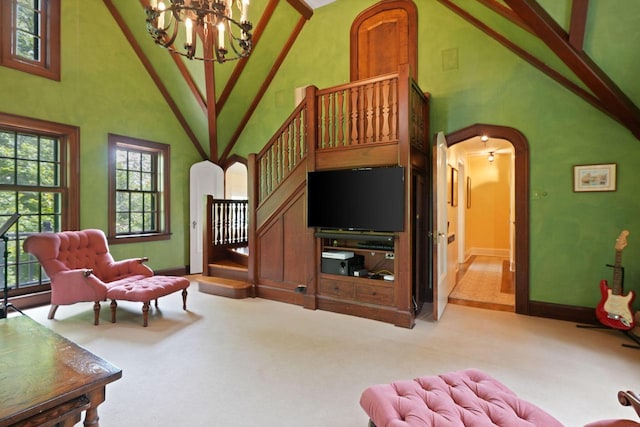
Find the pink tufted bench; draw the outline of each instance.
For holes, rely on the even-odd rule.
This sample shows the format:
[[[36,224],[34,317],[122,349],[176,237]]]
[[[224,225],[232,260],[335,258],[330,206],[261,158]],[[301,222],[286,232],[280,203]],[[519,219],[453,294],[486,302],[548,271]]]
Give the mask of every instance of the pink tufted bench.
[[[477,369],[470,369],[433,376],[427,376],[409,380],[371,386],[362,393],[360,404],[370,418],[370,426],[383,427],[489,427],[493,426],[508,427],[563,427],[560,422],[538,407],[520,398],[511,390],[495,379]]]
[[[156,309],[158,306],[158,298],[165,296],[177,291],[182,290],[183,310],[186,310],[187,289],[190,284],[189,280],[183,277],[169,276],[158,276],[160,275],[143,278],[132,282],[126,281],[110,287],[107,291],[106,297],[111,300],[111,305],[110,303],[112,323],[116,323],[116,318],[117,300],[122,300],[136,302],[142,302],[143,322],[144,327],[148,326],[148,313],[150,306],[150,301],[155,300]]]

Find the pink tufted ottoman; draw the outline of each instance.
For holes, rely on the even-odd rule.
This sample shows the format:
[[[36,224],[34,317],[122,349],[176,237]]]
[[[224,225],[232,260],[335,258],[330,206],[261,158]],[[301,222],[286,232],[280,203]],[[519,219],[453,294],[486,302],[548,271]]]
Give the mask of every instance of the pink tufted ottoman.
[[[362,393],[360,404],[370,418],[370,426],[383,427],[489,427],[493,426],[508,427],[563,427],[560,422],[538,407],[521,399],[511,390],[495,379],[477,369],[470,369],[433,376],[426,376],[415,379],[371,386]]]
[[[143,322],[144,327],[148,326],[148,313],[151,300],[155,300],[156,307],[158,307],[158,298],[165,296],[177,291],[182,290],[183,305],[183,310],[186,310],[187,289],[190,284],[189,280],[183,277],[173,276],[151,276],[136,281],[121,283],[109,288],[107,291],[106,297],[112,300],[111,305],[112,323],[116,323],[116,312],[117,304],[116,300],[122,300],[136,302],[142,302]]]

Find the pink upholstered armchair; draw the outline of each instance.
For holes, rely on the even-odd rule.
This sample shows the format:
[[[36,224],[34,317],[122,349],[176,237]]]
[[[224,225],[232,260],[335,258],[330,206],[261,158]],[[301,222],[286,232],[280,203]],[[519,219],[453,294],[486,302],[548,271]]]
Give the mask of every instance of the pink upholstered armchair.
[[[130,282],[153,276],[153,271],[143,263],[147,258],[139,258],[114,261],[109,251],[105,235],[101,230],[87,229],[80,231],[68,231],[56,233],[42,233],[29,236],[24,243],[24,250],[36,257],[51,281],[51,307],[48,318],[52,320],[59,305],[69,305],[78,302],[94,302],[94,324],[99,325],[100,302],[106,300],[108,289],[124,282]]]

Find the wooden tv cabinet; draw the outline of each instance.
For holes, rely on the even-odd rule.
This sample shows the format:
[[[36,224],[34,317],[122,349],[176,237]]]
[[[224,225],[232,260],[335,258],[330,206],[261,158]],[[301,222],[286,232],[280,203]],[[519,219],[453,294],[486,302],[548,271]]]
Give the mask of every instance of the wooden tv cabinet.
[[[410,315],[403,316],[397,309],[397,304],[399,288],[395,278],[398,262],[395,255],[396,237],[393,233],[372,233],[346,232],[330,230],[320,230],[315,233],[319,247],[317,299],[318,308],[331,311],[375,319],[407,327],[413,326],[412,320],[408,320]],[[364,258],[363,268],[369,272],[366,276],[355,276],[346,271],[340,275],[322,270],[322,252],[342,251],[351,252]]]

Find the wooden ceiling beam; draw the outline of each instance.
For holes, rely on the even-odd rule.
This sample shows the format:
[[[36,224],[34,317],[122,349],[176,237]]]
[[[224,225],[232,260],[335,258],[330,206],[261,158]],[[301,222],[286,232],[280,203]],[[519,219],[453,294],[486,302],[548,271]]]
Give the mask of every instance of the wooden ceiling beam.
[[[524,30],[530,33],[535,35],[532,29],[512,10],[496,0],[478,0],[478,2],[482,4],[486,7],[510,21]]]
[[[535,0],[503,0],[529,26],[533,29],[538,36],[582,81],[600,100],[608,111],[630,130],[636,138],[640,140],[640,110],[608,76],[605,72],[598,67],[582,50],[576,50],[570,42],[567,34]]]
[[[217,118],[218,114],[216,100],[215,73],[214,61],[214,47],[215,41],[213,31],[209,31],[208,33],[203,35],[204,39],[203,51],[205,60],[203,65],[205,76],[205,86],[207,101],[207,112],[210,160],[216,164],[218,160]]]
[[[586,22],[589,5],[589,0],[573,0],[572,5],[570,26],[569,35],[569,42],[578,52],[583,50],[584,37],[586,28]]]
[[[574,83],[533,55],[514,43],[473,16],[468,12],[456,5],[450,0],[437,0],[442,4],[486,34],[530,64],[593,106],[618,121],[618,118],[611,115],[599,100],[589,92]]]
[[[225,162],[231,150],[235,145],[241,134],[263,97],[274,78],[282,65],[294,43],[302,30],[306,21],[305,17],[301,17],[289,38],[269,72],[265,78],[258,92],[254,98],[250,106],[246,112],[237,128],[226,147],[220,159],[221,162]]]
[[[221,94],[217,101],[217,110],[221,111],[229,97],[239,78],[247,64],[249,57],[239,60]],[[255,51],[263,33],[272,17],[278,4],[279,0],[270,0],[263,13],[252,37],[252,50]]]
[[[199,142],[182,113],[173,99],[149,60],[140,47],[128,26],[111,0],[103,0],[104,3],[142,64],[158,89],[187,135],[203,160],[207,160],[209,158]]]
[[[189,72],[179,55],[169,51],[172,58],[177,67],[184,79],[197,102],[200,106],[204,113],[206,113],[207,109],[206,101],[203,95],[195,83],[192,76]],[[144,9],[149,6],[150,2],[149,0],[140,0],[141,5]]]
[[[294,8],[307,20],[308,20],[312,17],[313,13],[313,9],[309,6],[304,1],[300,0],[287,0],[288,3]]]

